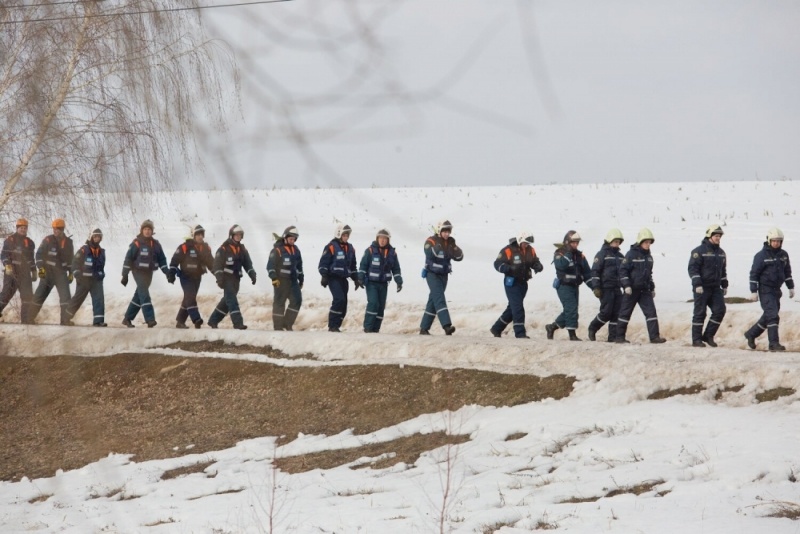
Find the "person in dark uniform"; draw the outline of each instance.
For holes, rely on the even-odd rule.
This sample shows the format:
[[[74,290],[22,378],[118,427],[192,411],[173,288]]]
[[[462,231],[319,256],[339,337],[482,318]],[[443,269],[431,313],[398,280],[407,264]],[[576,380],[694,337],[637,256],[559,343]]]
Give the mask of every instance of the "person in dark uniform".
[[[105,250],[100,246],[103,236],[102,231],[98,228],[93,230],[85,244],[81,246],[73,257],[72,266],[72,273],[76,282],[76,290],[67,307],[67,313],[71,322],[87,296],[91,295],[93,314],[93,320],[92,325],[96,327],[106,327],[107,325],[104,319],[104,297],[103,282],[105,275],[104,269],[106,259]]]
[[[272,314],[274,331],[283,330],[292,331],[295,322],[302,304],[302,288],[304,284],[304,278],[302,256],[299,248],[296,244],[299,234],[296,226],[289,226],[284,231],[281,237],[277,239],[269,256],[266,268],[274,289]]]
[[[46,299],[55,287],[59,296],[60,306],[60,325],[71,325],[67,310],[71,296],[70,291],[70,284],[73,280],[71,264],[74,253],[74,246],[71,238],[65,235],[65,223],[63,219],[57,218],[52,223],[53,233],[45,237],[36,252],[36,262],[38,270],[39,283],[35,292],[30,320],[33,322],[41,309]]]
[[[554,254],[553,263],[556,269],[557,277],[554,285],[563,308],[561,312],[553,323],[545,325],[547,339],[553,339],[555,330],[566,327],[571,341],[581,341],[576,334],[578,324],[579,288],[582,283],[586,283],[591,286],[591,269],[584,255],[578,248],[581,238],[577,231],[570,230],[565,235],[562,244],[556,244],[558,247]]]
[[[242,269],[246,272],[255,286],[257,278],[249,253],[243,243],[244,231],[242,227],[237,224],[229,228],[229,237],[217,250],[214,258],[213,271],[218,285],[223,291],[223,295],[209,319],[208,326],[214,329],[218,327],[218,323],[229,314],[234,328],[242,330],[248,328],[244,324],[237,297],[240,286],[240,280],[243,276]]]
[[[767,233],[766,240],[762,249],[754,257],[750,273],[750,279],[751,301],[759,300],[763,311],[761,318],[744,334],[750,349],[756,349],[756,339],[766,330],[768,334],[769,351],[786,351],[785,347],[780,344],[779,331],[779,323],[780,299],[782,295],[780,288],[785,284],[789,292],[790,299],[795,298],[795,292],[788,253],[782,247],[784,236],[783,232],[777,228],[771,228]]]
[[[324,249],[319,262],[318,269],[321,276],[321,286],[329,288],[333,298],[328,318],[328,331],[333,332],[340,332],[340,328],[347,314],[348,294],[349,287],[348,278],[352,280],[356,291],[362,286],[357,276],[357,271],[355,249],[349,242],[351,227],[345,224],[338,224],[335,230],[335,236]]]
[[[156,326],[155,314],[149,291],[152,280],[153,271],[159,269],[168,277],[169,273],[166,258],[162,247],[158,241],[152,237],[155,233],[153,221],[147,219],[140,225],[140,233],[131,243],[124,259],[121,282],[123,286],[127,286],[129,279],[129,273],[132,273],[136,286],[136,290],[123,318],[122,324],[130,328],[134,327],[132,322],[141,309],[148,328]]]
[[[531,232],[525,230],[509,240],[509,244],[500,251],[494,262],[494,268],[504,275],[504,287],[508,303],[507,307],[491,328],[490,331],[494,337],[500,337],[507,325],[513,321],[513,330],[516,338],[529,338],[526,333],[524,300],[528,290],[528,282],[533,276],[531,272],[538,273],[542,271],[543,267],[533,246],[534,238]]]
[[[429,288],[429,296],[420,325],[420,335],[429,335],[434,319],[438,317],[440,323],[446,335],[452,335],[456,330],[452,323],[448,309],[445,295],[449,274],[452,270],[451,261],[463,261],[463,252],[456,244],[455,239],[451,236],[453,225],[447,220],[438,222],[434,229],[435,234],[427,238],[424,245],[425,261],[425,267],[422,273],[425,278]]]
[[[205,243],[205,229],[200,225],[196,225],[192,231],[192,237],[186,239],[184,243],[178,246],[171,259],[168,277],[168,283],[173,284],[177,276],[180,282],[183,293],[183,299],[176,317],[176,328],[187,329],[186,321],[189,317],[197,330],[202,327],[203,321],[198,308],[197,298],[203,275],[213,269],[213,258],[209,245]]]
[[[16,221],[16,231],[5,239],[0,255],[4,270],[4,279],[2,291],[0,295],[0,316],[17,291],[19,291],[21,304],[20,309],[20,319],[23,324],[32,324],[32,308],[34,304],[33,283],[37,277],[37,272],[35,258],[35,243],[27,237],[28,225],[28,220],[21,218]]]
[[[728,285],[726,265],[726,254],[720,247],[720,242],[724,233],[720,224],[714,223],[706,229],[705,237],[700,245],[692,250],[688,265],[688,273],[691,279],[693,289],[694,309],[692,320],[692,343],[694,347],[717,346],[714,337],[720,326],[726,312],[725,297]],[[708,324],[704,327],[707,307],[712,311]]]
[[[627,329],[634,307],[638,304],[645,316],[648,334],[651,343],[663,343],[667,340],[660,336],[659,326],[656,309],[654,302],[655,294],[655,286],[652,275],[654,263],[650,248],[655,239],[652,233],[648,228],[643,228],[637,235],[636,243],[628,251],[622,264],[620,281],[624,290],[623,301],[620,309],[616,339],[616,343],[630,343],[626,338]]]
[[[365,251],[360,262],[358,274],[359,283],[364,286],[367,297],[367,305],[363,324],[364,332],[369,333],[378,333],[381,327],[387,298],[389,282],[393,279],[397,285],[397,292],[402,291],[403,283],[399,261],[395,248],[390,244],[391,234],[387,229],[380,229],[377,234],[375,240]]]
[[[620,282],[620,268],[624,259],[624,254],[620,251],[620,247],[624,240],[622,232],[616,228],[612,228],[606,235],[604,243],[599,252],[595,255],[591,269],[593,290],[594,295],[600,299],[600,309],[598,314],[588,327],[588,338],[592,341],[596,341],[596,334],[607,322],[608,326],[608,342],[614,342],[616,338],[619,314],[623,295]]]

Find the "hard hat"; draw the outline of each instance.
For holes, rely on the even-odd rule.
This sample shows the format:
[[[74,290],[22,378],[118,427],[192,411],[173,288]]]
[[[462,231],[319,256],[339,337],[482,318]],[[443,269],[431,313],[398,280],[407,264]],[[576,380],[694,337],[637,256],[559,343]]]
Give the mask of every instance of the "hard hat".
[[[723,235],[724,231],[719,223],[714,223],[707,227],[706,231],[705,236],[709,238],[716,234]]]
[[[244,235],[244,230],[240,225],[236,224],[234,224],[229,230],[229,237],[231,237],[236,234],[241,234],[243,239]]]
[[[389,241],[391,238],[391,234],[388,229],[383,228],[378,231],[376,235],[376,239],[381,236],[386,237]]]
[[[21,218],[19,218],[16,222],[16,227],[20,227],[22,226],[26,227],[28,226],[28,222],[27,219]]]
[[[576,231],[570,230],[565,234],[563,242],[565,244],[567,244],[571,242],[580,242],[581,238],[580,234]]]
[[[340,239],[344,234],[350,234],[352,230],[350,226],[346,224],[341,224],[341,223],[336,226],[334,235],[336,239]]]
[[[97,228],[93,230],[89,237],[89,240],[93,240],[91,239],[95,236],[100,236],[100,237],[102,241],[103,234],[101,229]]]
[[[654,242],[654,238],[653,234],[651,230],[647,228],[642,228],[637,235],[636,242],[637,245],[641,244],[643,241],[648,240]]]
[[[768,230],[766,238],[768,242],[774,240],[784,241],[784,235],[782,231],[777,227],[773,227]]]
[[[440,232],[444,231],[451,231],[452,233],[452,227],[453,229],[452,223],[448,220],[442,220],[438,222],[435,229],[437,235],[442,233]]]
[[[194,227],[192,231],[192,235],[193,237],[199,233],[205,235],[205,230],[203,226],[198,224]]]
[[[609,244],[615,240],[619,240],[621,244],[624,240],[622,232],[617,228],[611,228],[607,233],[605,237],[604,241]]]
[[[51,227],[54,229],[64,229],[66,225],[64,219],[58,218],[57,218],[52,221]]]
[[[532,233],[528,230],[521,230],[518,234],[516,238],[517,244],[521,245],[524,243],[532,244],[534,241],[534,237]]]
[[[296,239],[300,238],[299,237],[299,233],[296,227],[294,226],[288,226],[284,231],[282,236],[284,239],[289,237],[293,237]]]

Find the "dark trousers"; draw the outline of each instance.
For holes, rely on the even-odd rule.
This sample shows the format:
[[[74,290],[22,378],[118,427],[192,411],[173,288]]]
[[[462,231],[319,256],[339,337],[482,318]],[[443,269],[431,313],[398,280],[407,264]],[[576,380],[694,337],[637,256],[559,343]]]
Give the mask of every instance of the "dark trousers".
[[[656,309],[651,291],[642,289],[632,289],[631,295],[623,295],[622,303],[619,314],[617,333],[617,339],[624,339],[626,335],[628,325],[634,308],[638,304],[646,319],[646,324],[650,341],[660,337],[660,333]]]
[[[274,288],[273,310],[272,313],[274,330],[290,330],[295,322],[302,303],[302,295],[299,283],[288,278],[280,278],[280,286]]]
[[[132,270],[131,273],[136,285],[136,289],[132,299],[125,313],[125,319],[132,321],[141,309],[144,318],[146,322],[155,321],[155,315],[149,292],[149,288],[151,284],[153,272],[148,270]]]
[[[238,277],[227,274],[223,276],[223,295],[209,319],[208,325],[216,325],[226,317],[229,313],[232,322],[234,326],[243,326],[243,318],[240,310],[237,296],[239,291],[240,281]]]
[[[19,270],[16,268],[14,274],[10,275],[5,274],[2,291],[0,294],[0,313],[4,310],[13,297],[15,293],[19,290],[21,304],[20,315],[20,319],[23,324],[28,324],[32,322],[32,308],[34,304],[34,296],[31,276],[31,272],[26,270],[19,275]]]
[[[176,317],[178,323],[185,323],[187,318],[191,318],[192,323],[197,323],[202,320],[198,309],[197,298],[202,279],[201,277],[194,277],[182,276],[179,278],[183,294],[183,299],[181,305]]]
[[[513,328],[515,336],[519,338],[526,336],[525,318],[524,299],[528,290],[528,282],[514,279],[514,284],[511,286],[504,285],[505,291],[508,301],[508,305],[501,315],[491,328],[492,332],[501,333],[505,329],[507,325],[513,321]]]
[[[767,329],[769,344],[772,345],[779,344],[779,323],[780,299],[783,293],[778,289],[761,286],[758,291],[760,304],[763,312],[759,320],[748,330],[747,335],[757,339]]]
[[[579,316],[578,312],[579,298],[579,287],[562,283],[557,289],[557,294],[564,310],[556,317],[555,324],[560,328],[566,328],[570,330],[577,330]]]
[[[703,338],[713,338],[718,330],[725,315],[726,311],[726,305],[724,299],[724,293],[722,287],[704,286],[702,295],[694,292],[694,308],[692,320],[692,342],[701,342]],[[711,309],[711,315],[704,333],[703,328],[705,323],[707,307]]]
[[[347,298],[349,287],[348,279],[343,277],[330,276],[328,287],[332,295],[332,304],[329,312],[328,323],[328,328],[339,328],[342,324],[347,312],[348,299]]]
[[[448,278],[448,274],[435,274],[428,271],[426,279],[429,289],[429,296],[423,316],[420,325],[421,330],[429,330],[432,326],[435,318],[438,317],[440,323],[443,327],[452,325],[447,305],[445,294]]]
[[[365,332],[379,332],[382,324],[388,291],[388,283],[384,282],[371,282],[367,281],[365,288],[367,299],[367,305],[363,324]]]
[[[41,279],[34,294],[30,320],[32,323],[40,311],[45,301],[55,286],[59,296],[60,306],[60,322],[64,325],[69,319],[67,312],[67,307],[71,298],[70,291],[70,284],[67,277],[67,273],[64,270],[51,267],[46,269],[46,274],[45,278]]]
[[[70,319],[75,315],[83,303],[87,295],[91,295],[93,312],[93,324],[101,324],[105,322],[104,317],[104,296],[103,281],[95,278],[88,278],[86,279],[79,279],[76,285],[76,290],[67,307],[67,314]]]
[[[597,332],[608,322],[608,341],[614,341],[617,336],[617,328],[623,294],[620,288],[616,287],[610,288],[602,288],[602,295],[600,299],[600,309],[598,314],[595,319],[591,322],[588,329],[592,332]]]

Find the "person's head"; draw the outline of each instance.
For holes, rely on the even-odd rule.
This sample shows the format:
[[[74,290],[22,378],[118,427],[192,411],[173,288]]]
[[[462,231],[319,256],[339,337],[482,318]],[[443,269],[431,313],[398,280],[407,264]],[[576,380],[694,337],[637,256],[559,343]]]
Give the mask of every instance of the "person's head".
[[[581,241],[581,237],[577,231],[571,230],[565,234],[563,242],[565,246],[567,246],[573,250],[577,249]]]
[[[637,235],[636,242],[641,248],[645,250],[649,250],[651,246],[654,241],[654,236],[651,230],[647,228],[642,228]]]
[[[229,229],[229,238],[233,240],[234,242],[238,243],[242,241],[244,236],[244,230],[240,225],[236,224]]]
[[[613,248],[619,248],[623,242],[624,238],[622,232],[617,228],[612,228],[607,234],[604,241],[608,244]]]
[[[295,226],[289,226],[283,231],[282,237],[285,243],[290,245],[294,245],[296,241],[299,237],[299,232]]]
[[[28,229],[28,221],[23,218],[19,218],[16,223],[16,233],[22,236],[26,236]]]
[[[92,231],[92,232],[89,237],[89,241],[94,244],[98,244],[102,241],[103,237],[103,233],[102,233],[101,229],[97,228]]]
[[[453,227],[451,222],[448,220],[443,220],[438,222],[435,230],[437,234],[445,239],[451,235]]]
[[[51,225],[53,232],[55,236],[59,237],[64,234],[65,228],[65,222],[62,218],[57,218],[53,220]]]
[[[193,239],[196,243],[200,244],[204,244],[205,233],[205,229],[201,225],[197,225],[193,228],[192,233]]]
[[[719,245],[720,241],[724,232],[720,224],[715,223],[706,228],[706,236],[713,245]]]
[[[376,237],[376,241],[380,247],[385,247],[389,244],[391,237],[390,232],[386,229],[382,229],[378,231]]]
[[[350,235],[351,231],[352,231],[350,226],[346,224],[338,224],[335,229],[335,235],[334,233],[335,238],[345,243],[348,242]]]
[[[776,249],[781,248],[784,238],[784,234],[778,227],[774,227],[767,231],[767,241],[772,248]]]
[[[534,243],[534,237],[531,231],[526,230],[522,230],[516,237],[516,241],[520,248],[524,249],[530,246]]]
[[[152,236],[155,232],[154,224],[152,220],[148,219],[143,221],[140,227],[140,231],[141,235],[148,238]]]

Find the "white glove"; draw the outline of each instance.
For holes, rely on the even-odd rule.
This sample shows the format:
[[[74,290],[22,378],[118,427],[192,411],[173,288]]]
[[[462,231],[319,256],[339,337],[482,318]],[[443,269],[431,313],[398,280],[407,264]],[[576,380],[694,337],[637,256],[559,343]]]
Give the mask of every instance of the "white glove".
[[[795,291],[794,289],[790,289],[789,291],[789,295],[790,299],[794,299],[795,295]]]
[[[758,299],[758,294],[754,292],[755,293],[751,293],[750,298],[749,300],[752,302],[756,302]]]
[[[631,287],[627,287],[624,289],[624,293],[627,295],[631,295],[632,293],[632,289]]]
[[[726,296],[728,292],[728,289],[727,288],[723,288],[723,296]]]
[[[697,286],[695,289],[695,293],[702,295],[704,291],[702,286]]]

